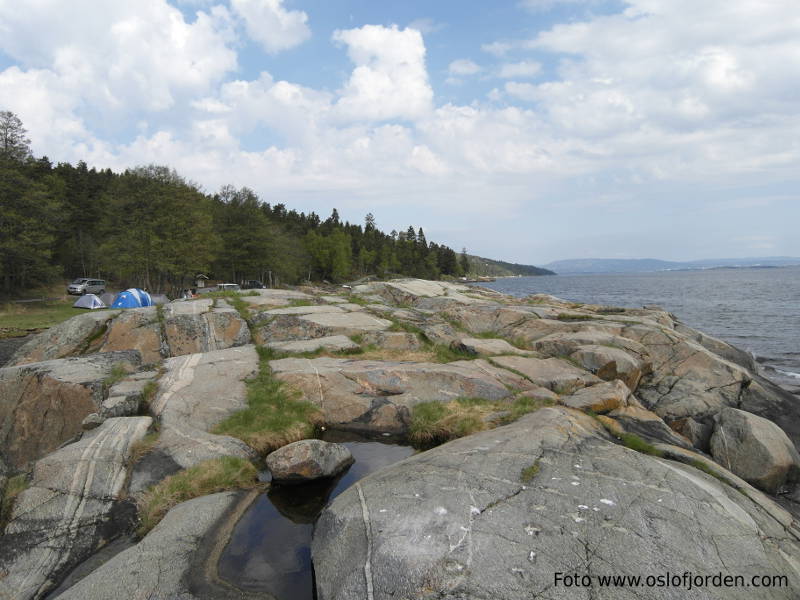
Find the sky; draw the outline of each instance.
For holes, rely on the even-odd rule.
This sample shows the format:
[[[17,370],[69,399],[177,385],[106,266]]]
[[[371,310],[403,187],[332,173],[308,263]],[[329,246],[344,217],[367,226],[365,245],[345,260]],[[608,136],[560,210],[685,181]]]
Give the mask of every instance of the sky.
[[[335,206],[343,219],[360,223],[370,211],[383,231],[423,227],[427,238],[491,258],[536,265],[567,258],[658,258],[676,260],[728,257],[800,255],[800,93],[800,3],[796,0],[591,0],[396,1],[350,0],[69,0],[0,0],[0,110],[12,110],[24,121],[35,156],[117,170],[144,164],[167,164],[211,194],[226,184],[254,189],[264,201],[327,217]]]

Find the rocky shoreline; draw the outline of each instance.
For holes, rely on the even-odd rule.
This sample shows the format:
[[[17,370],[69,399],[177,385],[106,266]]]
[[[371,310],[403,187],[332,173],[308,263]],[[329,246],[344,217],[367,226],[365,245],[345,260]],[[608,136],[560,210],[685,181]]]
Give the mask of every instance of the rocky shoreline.
[[[751,355],[691,328],[657,307],[635,309],[575,304],[544,295],[516,298],[464,285],[416,280],[394,280],[338,289],[257,290],[248,295],[174,302],[165,306],[83,314],[27,340],[0,373],[0,490],[12,477],[18,486],[0,538],[0,598],[240,598],[249,594],[214,576],[219,552],[252,492],[222,491],[177,504],[142,540],[132,534],[143,494],[167,477],[226,456],[263,465],[264,451],[256,443],[216,431],[219,423],[248,407],[248,383],[264,372],[264,348],[269,348],[268,375],[315,408],[315,425],[380,435],[427,436],[435,443],[452,440],[377,471],[351,486],[324,509],[315,526],[312,547],[318,598],[676,598],[682,590],[667,587],[641,588],[566,587],[555,582],[554,573],[647,575],[662,572],[785,577],[785,585],[766,589],[705,587],[698,598],[795,598],[800,592],[800,454],[800,405],[797,397],[763,377]],[[90,562],[108,545],[118,545],[120,553]],[[424,431],[425,415],[436,423]]]

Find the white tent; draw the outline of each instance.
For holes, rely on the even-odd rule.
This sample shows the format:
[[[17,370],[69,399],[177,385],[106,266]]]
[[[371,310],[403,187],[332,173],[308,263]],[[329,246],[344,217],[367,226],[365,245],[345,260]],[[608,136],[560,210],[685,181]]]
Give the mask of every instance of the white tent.
[[[78,298],[72,307],[78,308],[95,309],[106,308],[106,306],[101,299],[97,296],[93,294],[85,294]]]

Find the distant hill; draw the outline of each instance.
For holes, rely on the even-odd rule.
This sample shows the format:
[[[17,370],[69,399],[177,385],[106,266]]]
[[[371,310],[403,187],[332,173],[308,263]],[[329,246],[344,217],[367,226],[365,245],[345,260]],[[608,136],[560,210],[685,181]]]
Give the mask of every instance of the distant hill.
[[[506,276],[515,276],[517,275],[526,276],[556,275],[557,274],[550,270],[530,265],[525,265],[505,262],[472,255],[468,255],[471,275],[499,277]]]
[[[559,274],[625,273],[642,272],[652,272],[670,270],[686,270],[720,268],[769,267],[800,265],[800,258],[792,257],[759,257],[755,258],[736,258],[708,259],[692,261],[667,261],[656,259],[571,259],[555,261],[544,266]]]

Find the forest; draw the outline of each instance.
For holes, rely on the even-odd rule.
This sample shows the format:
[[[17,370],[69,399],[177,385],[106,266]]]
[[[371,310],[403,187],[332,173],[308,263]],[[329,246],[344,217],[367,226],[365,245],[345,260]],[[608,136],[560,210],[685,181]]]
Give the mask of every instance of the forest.
[[[88,167],[86,162],[53,164],[47,157],[34,158],[22,121],[11,112],[1,111],[0,118],[0,291],[5,297],[41,285],[82,276],[102,278],[124,287],[135,286],[170,294],[187,287],[199,272],[213,279],[237,282],[248,279],[294,284],[305,280],[339,282],[366,276],[404,275],[430,279],[461,276],[470,269],[466,249],[458,255],[453,249],[427,240],[422,228],[386,233],[379,230],[372,214],[367,214],[363,225],[341,221],[336,209],[326,218],[289,209],[284,204],[264,202],[253,190],[227,185],[210,195],[169,167],[152,165],[126,169],[122,174]]]

